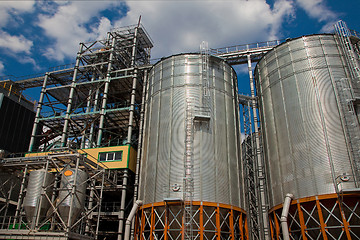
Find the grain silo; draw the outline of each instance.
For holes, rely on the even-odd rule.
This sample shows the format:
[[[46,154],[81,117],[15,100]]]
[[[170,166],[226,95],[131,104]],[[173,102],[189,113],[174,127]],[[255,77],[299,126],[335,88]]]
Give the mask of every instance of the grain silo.
[[[147,89],[145,125],[142,167],[139,194],[144,203],[138,213],[137,224],[137,235],[145,239],[169,239],[196,239],[197,237],[211,239],[216,236],[227,238],[245,239],[247,233],[245,212],[243,210],[243,187],[240,174],[239,155],[239,124],[237,92],[237,79],[234,70],[222,59],[204,54],[180,54],[163,59],[153,66],[149,74]]]
[[[359,124],[355,110],[358,103],[357,94],[358,81],[351,61],[358,61],[357,40],[344,36],[322,34],[302,37],[286,41],[269,52],[259,62],[255,71],[260,107],[260,112],[263,130],[264,154],[268,172],[268,184],[270,203],[270,226],[272,239],[279,239],[288,229],[290,239],[358,239],[360,235],[359,218]],[[355,58],[347,58],[350,50],[354,53]],[[343,41],[342,37],[347,38],[350,42]],[[288,216],[286,208],[290,203]],[[354,49],[349,48],[353,45]]]

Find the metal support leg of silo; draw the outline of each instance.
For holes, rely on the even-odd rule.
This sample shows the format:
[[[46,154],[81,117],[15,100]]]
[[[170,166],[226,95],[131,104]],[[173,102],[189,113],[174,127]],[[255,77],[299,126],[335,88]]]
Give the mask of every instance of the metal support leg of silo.
[[[326,240],[331,239],[337,240],[348,239],[359,239],[360,233],[360,228],[359,224],[360,220],[360,191],[355,191],[344,194],[342,201],[339,201],[337,194],[330,194],[308,197],[300,199],[292,200],[289,210],[288,221],[288,227],[290,239],[322,239]],[[280,226],[281,215],[283,206],[281,205],[273,207],[269,212],[270,218],[271,239],[276,240],[281,239],[282,232]]]
[[[245,211],[237,207],[229,205],[211,202],[193,201],[194,218],[192,220],[194,224],[193,239],[204,240],[219,240],[223,239],[234,240],[247,240],[249,239],[246,215]],[[149,240],[162,239],[186,239],[186,233],[183,228],[184,221],[183,202],[158,202],[141,206],[138,211],[138,218],[136,222],[135,233],[135,239]]]

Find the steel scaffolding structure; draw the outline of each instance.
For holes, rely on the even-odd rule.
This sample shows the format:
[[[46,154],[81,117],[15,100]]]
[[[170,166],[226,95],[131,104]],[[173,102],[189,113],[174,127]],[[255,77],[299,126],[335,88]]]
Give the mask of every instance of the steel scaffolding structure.
[[[100,220],[98,216],[97,219],[89,219],[93,212],[100,212],[104,187],[116,186],[108,170],[104,166],[95,163],[84,155],[69,148],[55,150],[51,155],[32,157],[6,158],[2,160],[0,166],[3,173],[7,172],[17,179],[17,192],[11,184],[5,202],[13,207],[7,206],[6,211],[1,213],[1,221],[0,238],[5,239],[46,239],[50,238],[57,239],[96,239],[99,233],[98,225],[91,222]],[[41,198],[38,198],[31,222],[25,216],[24,203],[26,188],[30,189],[29,182],[29,173],[40,169],[49,172],[55,176],[55,182],[47,183],[44,179],[39,183],[42,184]],[[66,187],[60,184],[61,178],[68,171],[75,176],[74,182],[67,183]],[[85,205],[81,206],[81,212],[79,218],[73,215],[75,211],[76,203],[81,198],[85,198]],[[68,212],[64,215],[60,207],[66,200],[70,200]],[[86,173],[88,177],[82,182],[77,176],[80,171]],[[87,185],[87,192],[81,193],[76,189],[81,185]],[[51,206],[44,217],[41,211],[43,205]],[[13,194],[18,195],[17,201],[11,200]],[[65,198],[61,199],[60,194],[65,194]]]
[[[242,110],[243,123],[244,137],[242,144],[242,161],[244,169],[245,183],[246,207],[248,215],[249,221],[249,229],[252,239],[260,239],[260,219],[258,203],[259,196],[257,188],[258,182],[256,175],[256,165],[255,158],[256,156],[254,151],[255,147],[255,140],[253,132],[251,108],[251,103],[252,97],[244,95],[239,95],[239,102],[241,106]]]
[[[106,177],[112,179],[115,184],[109,185],[99,184],[95,186],[96,190],[102,189],[102,207],[95,201],[89,201],[89,209],[97,209],[86,214],[88,224],[83,235],[89,235],[88,231],[95,228],[97,233],[92,238],[122,239],[124,231],[124,223],[134,198],[137,198],[137,190],[141,151],[141,139],[146,79],[147,72],[150,67],[150,51],[153,46],[152,41],[139,21],[139,24],[115,29],[108,33],[106,39],[87,43],[81,43],[77,54],[76,63],[55,68],[48,72],[43,76],[37,76],[13,82],[17,89],[24,90],[30,88],[41,87],[40,99],[37,105],[36,114],[29,149],[30,155],[36,152],[44,152],[43,161],[53,161],[45,160],[53,157],[52,152],[65,148],[75,149],[77,153],[88,157],[94,163],[100,162],[100,156],[90,156],[87,149],[104,149],[116,146],[128,146],[127,158],[133,157],[137,163],[137,167],[130,168],[129,164],[123,167],[116,166],[106,169]],[[13,199],[4,198],[4,206],[0,205],[4,210],[16,203]],[[32,235],[31,239],[41,239],[47,236],[55,236],[43,232],[38,235]],[[14,165],[2,164],[4,171],[14,171]],[[77,238],[74,234],[70,236],[64,229],[62,239]],[[74,153],[64,153],[63,158],[71,158]],[[26,163],[32,161],[31,157],[18,160]],[[136,158],[136,152],[130,154],[130,148],[139,150]],[[3,195],[7,196],[8,187],[15,188],[9,185]],[[94,198],[93,193],[89,192],[89,198]],[[24,197],[20,190],[20,198]]]
[[[47,150],[54,146],[56,141],[62,147],[70,145],[74,148],[83,148],[107,146],[125,144],[136,144],[137,134],[133,134],[133,129],[137,129],[138,106],[141,102],[142,89],[143,69],[148,67],[152,43],[142,26],[134,26],[118,29],[109,33],[107,39],[88,43],[81,43],[74,68],[46,73],[44,78],[29,150],[31,152],[36,150],[41,146],[43,150]],[[43,131],[38,135],[40,126],[44,126]],[[39,142],[38,147],[35,141]]]

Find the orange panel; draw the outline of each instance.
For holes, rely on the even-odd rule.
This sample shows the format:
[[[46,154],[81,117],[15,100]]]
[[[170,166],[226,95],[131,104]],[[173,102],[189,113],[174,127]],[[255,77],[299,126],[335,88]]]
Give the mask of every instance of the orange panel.
[[[203,240],[204,238],[203,236],[204,232],[204,228],[203,213],[203,205],[200,205],[199,217],[200,233],[200,240]]]
[[[218,206],[216,209],[216,231],[217,239],[220,240],[221,240],[221,235],[220,220],[220,209]]]
[[[240,213],[239,222],[240,235],[242,240],[244,240],[244,236],[243,221],[243,215],[244,214]]]
[[[230,212],[230,216],[229,221],[231,233],[231,240],[235,240],[234,227],[234,223],[233,218],[234,214],[233,216],[233,211],[231,208]]]
[[[245,217],[244,221],[245,223],[245,233],[246,239],[249,239],[249,232],[247,219]]]
[[[273,225],[271,221],[271,218],[270,220],[270,234],[271,234],[270,238],[273,239],[274,235],[274,230]]]
[[[316,199],[316,205],[318,212],[319,220],[320,222],[322,235],[324,240],[327,240],[327,236],[325,226],[326,228],[326,223],[325,225],[324,220],[322,213],[322,212],[319,201],[320,200]]]
[[[144,232],[145,226],[145,218],[144,211],[142,208],[141,213],[141,232],[139,233],[140,235],[140,240],[144,240],[143,234],[142,233]]]
[[[351,240],[352,239],[349,231],[349,224],[346,220],[345,215],[341,207],[341,203],[340,205],[338,200],[336,201],[339,207],[341,216],[345,230],[346,235],[348,240]]]
[[[303,213],[303,211],[302,211],[300,203],[298,201],[297,206],[297,207],[299,215],[299,219],[301,227],[301,231],[303,240],[307,240],[306,234],[305,233],[306,229]]]
[[[154,207],[152,207],[151,210],[151,220],[150,235],[150,240],[154,240],[154,235],[153,233],[155,225],[155,220]]]
[[[168,211],[168,207],[165,207],[165,219],[164,234],[164,240],[168,240],[168,233],[169,225],[168,216],[169,212]]]
[[[280,239],[280,236],[279,238],[280,234],[280,228],[278,220],[276,216],[275,210],[273,213],[274,217],[275,226],[276,230],[276,239]]]

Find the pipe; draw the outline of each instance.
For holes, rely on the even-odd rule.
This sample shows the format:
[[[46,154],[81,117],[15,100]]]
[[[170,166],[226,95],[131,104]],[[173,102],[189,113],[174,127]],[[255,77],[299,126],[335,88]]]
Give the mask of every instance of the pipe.
[[[283,208],[280,221],[281,221],[281,226],[283,234],[283,240],[288,240],[290,239],[289,234],[288,226],[287,221],[287,219],[291,202],[294,197],[294,195],[290,193],[287,193],[284,200]]]
[[[125,216],[126,200],[127,191],[128,185],[128,178],[129,176],[128,171],[129,170],[125,169],[123,178],[121,194],[121,201],[120,205],[119,224],[118,232],[119,232],[118,240],[124,239],[123,236],[123,224]]]
[[[137,200],[134,204],[128,217],[125,224],[125,231],[124,240],[129,240],[130,238],[131,225],[133,217],[134,217],[138,207],[142,205],[144,203],[140,200]]]

